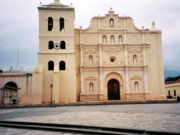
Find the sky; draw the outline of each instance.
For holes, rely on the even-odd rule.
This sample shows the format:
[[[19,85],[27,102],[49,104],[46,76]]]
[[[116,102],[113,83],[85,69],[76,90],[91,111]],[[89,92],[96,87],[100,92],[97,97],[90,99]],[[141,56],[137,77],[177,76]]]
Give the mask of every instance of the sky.
[[[108,12],[111,7],[120,16],[128,16],[132,17],[137,28],[141,28],[143,26],[146,28],[151,28],[151,23],[155,20],[156,27],[162,31],[162,38],[164,66],[166,70],[171,70],[180,71],[180,0],[60,0],[61,3],[69,5],[72,3],[73,7],[75,7],[76,15],[75,23],[75,27],[78,28],[81,26],[86,29],[89,26],[90,20],[92,17],[100,15],[102,16]],[[12,65],[14,69],[18,67],[18,68],[26,70],[33,70],[37,64],[37,56],[39,43],[38,38],[38,12],[37,7],[41,4],[48,4],[53,2],[53,0],[1,0],[0,7],[0,48],[0,69],[8,70]]]

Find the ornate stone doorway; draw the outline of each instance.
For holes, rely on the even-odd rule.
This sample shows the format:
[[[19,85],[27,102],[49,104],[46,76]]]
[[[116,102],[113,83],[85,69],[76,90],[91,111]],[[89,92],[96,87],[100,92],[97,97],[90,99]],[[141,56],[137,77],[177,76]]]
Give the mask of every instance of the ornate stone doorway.
[[[17,104],[18,100],[18,89],[19,89],[16,83],[15,83],[11,81],[9,82],[7,82],[2,89],[3,91],[3,99],[2,104]]]
[[[120,87],[119,82],[115,79],[111,79],[110,81],[109,79],[108,86],[108,100],[120,100]]]

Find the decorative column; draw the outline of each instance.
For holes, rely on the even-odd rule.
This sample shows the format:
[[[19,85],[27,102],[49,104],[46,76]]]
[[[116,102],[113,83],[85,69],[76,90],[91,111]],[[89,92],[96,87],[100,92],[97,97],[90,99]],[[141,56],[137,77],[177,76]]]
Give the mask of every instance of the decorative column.
[[[128,62],[128,48],[126,43],[125,45],[125,73],[126,87],[126,93],[130,93],[129,86],[129,75]]]
[[[80,78],[81,76],[80,83],[81,87],[80,92],[80,94],[82,94],[84,89],[84,83],[83,79],[84,81],[83,70],[83,46],[81,44],[81,37],[82,33],[81,35],[82,31],[82,27],[80,27],[80,40],[79,38],[80,42]]]
[[[98,22],[98,38],[99,36],[98,44],[99,48],[98,46],[99,56],[99,93],[102,94],[103,92],[103,86],[102,71],[102,41],[100,32],[101,28],[101,20],[99,19],[101,19],[99,15]]]
[[[148,86],[147,79],[147,68],[146,55],[146,50],[145,37],[144,27],[142,27],[142,38],[143,52],[143,62],[144,76],[144,92],[147,93],[148,93],[148,89],[147,84]]]
[[[124,39],[124,44],[127,44],[127,38],[126,25],[126,19],[124,15],[124,17],[123,21],[124,19],[123,23],[123,27]]]
[[[100,45],[99,46],[99,79],[100,91],[99,89],[100,94],[104,92],[102,91],[103,89],[103,85],[102,81],[103,83],[102,74],[102,49]]]
[[[124,36],[124,44],[125,58],[125,73],[126,87],[126,92],[124,93],[130,93],[129,86],[129,76],[128,61],[128,52],[127,39],[126,24],[126,17],[124,16],[123,26]]]

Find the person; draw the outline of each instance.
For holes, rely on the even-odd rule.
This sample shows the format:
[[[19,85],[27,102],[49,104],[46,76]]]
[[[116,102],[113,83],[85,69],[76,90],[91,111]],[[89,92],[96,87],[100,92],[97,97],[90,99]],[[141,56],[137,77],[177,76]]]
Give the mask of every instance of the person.
[[[180,102],[180,97],[178,95],[177,98],[177,102]]]

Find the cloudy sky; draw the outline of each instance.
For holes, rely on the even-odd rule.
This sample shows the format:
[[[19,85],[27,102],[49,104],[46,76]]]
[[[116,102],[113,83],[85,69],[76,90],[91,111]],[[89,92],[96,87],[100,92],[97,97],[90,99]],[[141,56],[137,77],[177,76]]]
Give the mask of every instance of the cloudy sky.
[[[75,8],[76,12],[76,16],[75,25],[77,27],[81,26],[84,28],[88,27],[90,20],[93,16],[103,15],[108,12],[109,8],[112,7],[115,12],[122,16],[126,15],[132,17],[134,20],[135,25],[140,29],[143,25],[146,28],[151,28],[151,22],[155,21],[158,29],[162,30],[163,56],[164,54],[164,65],[166,70],[173,70],[180,71],[180,0],[60,0],[61,3],[68,4],[72,3]],[[19,51],[19,67],[22,67],[28,70],[34,68],[37,63],[38,41],[38,12],[37,7],[41,4],[39,3],[46,4],[50,3],[54,0],[1,0],[0,17],[0,69],[7,69],[11,66],[16,67],[17,65],[17,57]]]

